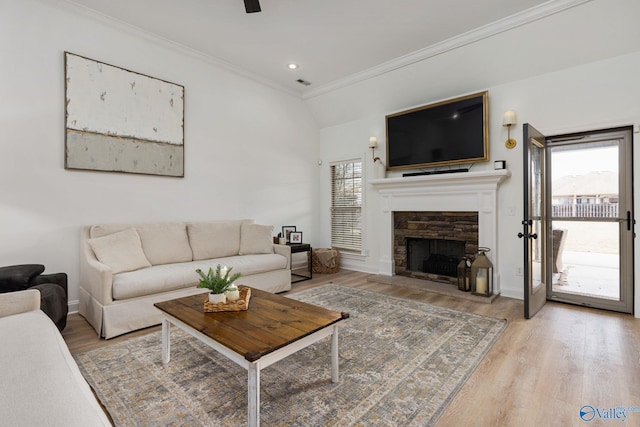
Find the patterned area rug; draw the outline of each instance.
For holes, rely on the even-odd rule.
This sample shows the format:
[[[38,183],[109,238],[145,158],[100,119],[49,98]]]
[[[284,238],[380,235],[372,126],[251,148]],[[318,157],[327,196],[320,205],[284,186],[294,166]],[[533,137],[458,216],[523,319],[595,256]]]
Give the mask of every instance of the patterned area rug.
[[[340,383],[331,383],[330,360],[330,338],[323,340],[263,370],[261,374],[261,424],[267,426],[281,425],[294,426],[406,425],[427,426],[435,422],[504,329],[507,321],[448,309],[359,289],[330,284],[289,295],[290,297],[351,315],[339,333],[340,363]],[[76,355],[81,370],[118,426],[234,426],[247,424],[247,372],[179,329],[172,328],[171,362],[164,366],[161,361],[161,334],[157,332]]]

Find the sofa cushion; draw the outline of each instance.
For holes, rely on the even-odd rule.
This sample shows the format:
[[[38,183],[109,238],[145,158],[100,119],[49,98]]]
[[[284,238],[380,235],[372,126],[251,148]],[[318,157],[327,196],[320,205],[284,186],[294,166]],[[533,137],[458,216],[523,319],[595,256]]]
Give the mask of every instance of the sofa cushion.
[[[138,232],[142,243],[142,247],[149,262],[153,265],[192,261],[192,253],[187,232],[186,224],[182,222],[171,222],[167,223],[156,223],[142,224],[135,226]]]
[[[112,223],[108,224],[95,225],[91,226],[89,232],[89,237],[92,238],[100,237],[108,235],[131,228],[135,228],[135,224],[125,223]]]
[[[99,237],[88,239],[89,244],[99,261],[111,268],[113,274],[140,269],[151,266],[143,251],[139,235],[134,228],[129,228],[118,232]]]
[[[121,273],[113,276],[112,294],[113,300],[122,300],[165,292],[188,287],[195,287],[199,280],[195,268],[190,266],[194,262],[188,262],[184,263],[179,263],[158,265],[142,270]]]
[[[210,267],[215,268],[219,264],[233,268],[233,273],[238,272],[245,276],[286,268],[287,260],[284,256],[276,254],[263,254],[261,255],[252,255],[228,257],[210,260],[204,260],[181,263],[158,265],[142,270],[121,273],[113,276],[113,282],[112,295],[114,300],[121,300],[148,295],[189,287],[195,287],[200,280],[195,270],[199,268],[206,272]],[[242,277],[237,282],[242,284]]]
[[[194,260],[212,259],[238,255],[240,248],[240,228],[242,223],[247,222],[252,222],[249,220],[231,220],[227,221],[214,221],[192,222],[187,224],[188,235]]]
[[[0,424],[4,426],[111,426],[109,420],[100,407],[56,327],[42,311],[36,310],[0,318],[0,335],[2,339],[2,348],[0,352],[0,364],[3,368],[0,392]]]
[[[256,254],[264,254],[273,253],[273,239],[272,234],[273,230],[273,226],[243,223],[241,227],[239,255]]]
[[[271,254],[262,254],[246,255],[206,261],[205,267],[199,267],[206,271],[210,267],[215,267],[219,263],[231,268],[233,273],[240,273],[243,275],[237,281],[238,284],[242,284],[242,278],[248,276],[286,268],[288,259],[280,254]]]

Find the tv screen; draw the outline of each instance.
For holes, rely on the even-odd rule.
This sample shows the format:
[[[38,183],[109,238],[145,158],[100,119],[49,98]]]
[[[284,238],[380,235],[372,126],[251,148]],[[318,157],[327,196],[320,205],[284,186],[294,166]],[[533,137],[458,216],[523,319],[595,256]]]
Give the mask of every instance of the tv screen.
[[[387,164],[389,170],[416,168],[488,161],[488,91],[479,93],[420,107],[386,116],[387,146]]]

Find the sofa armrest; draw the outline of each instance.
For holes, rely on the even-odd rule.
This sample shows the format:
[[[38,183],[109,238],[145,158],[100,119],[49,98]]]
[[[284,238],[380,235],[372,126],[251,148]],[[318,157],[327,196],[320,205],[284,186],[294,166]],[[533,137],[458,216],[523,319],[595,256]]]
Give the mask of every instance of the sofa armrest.
[[[24,312],[36,310],[40,310],[40,291],[34,289],[25,290],[0,294],[0,317],[8,316]]]
[[[285,257],[287,261],[286,269],[291,269],[291,248],[287,245],[273,244],[274,249],[274,253],[281,255]]]
[[[81,230],[80,269],[80,287],[84,288],[96,301],[103,305],[107,305],[113,302],[112,291],[113,277],[112,270],[106,265],[100,262],[95,256],[88,242],[89,236],[89,226],[83,226]]]
[[[31,281],[31,285],[35,285],[44,284],[50,283],[55,284],[63,288],[66,295],[68,292],[68,278],[66,273],[55,273],[51,274],[42,274],[36,277]]]
[[[15,265],[0,267],[0,292],[13,292],[28,289],[32,284],[31,282],[41,274],[45,270],[45,266],[40,264],[23,264],[19,265]]]

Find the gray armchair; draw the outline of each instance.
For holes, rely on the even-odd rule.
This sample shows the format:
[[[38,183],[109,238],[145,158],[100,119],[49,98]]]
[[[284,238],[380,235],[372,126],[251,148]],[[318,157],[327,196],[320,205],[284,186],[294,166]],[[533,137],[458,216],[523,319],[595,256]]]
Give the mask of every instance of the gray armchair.
[[[0,267],[0,293],[11,292],[28,289],[36,289],[40,292],[41,304],[41,310],[46,313],[56,325],[61,332],[66,325],[68,310],[67,283],[67,275],[63,273],[47,274],[43,275],[45,268],[43,265],[35,264],[19,265]]]

